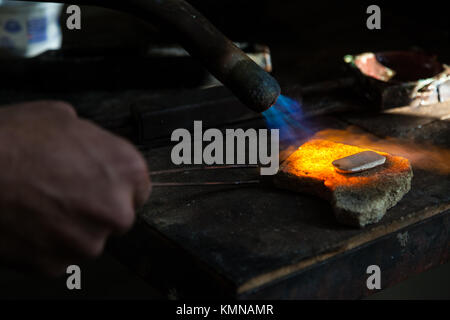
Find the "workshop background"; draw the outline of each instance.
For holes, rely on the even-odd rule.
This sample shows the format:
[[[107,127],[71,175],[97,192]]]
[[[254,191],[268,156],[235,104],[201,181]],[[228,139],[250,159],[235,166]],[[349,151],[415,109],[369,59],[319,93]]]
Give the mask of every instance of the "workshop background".
[[[378,2],[382,12],[382,30],[370,30],[366,29],[366,8],[371,2],[357,1],[275,1],[263,0],[189,1],[196,7],[233,41],[265,44],[271,49],[273,73],[281,85],[289,83],[313,83],[324,80],[331,74],[335,79],[343,75],[342,58],[345,54],[353,53],[414,48],[437,54],[441,62],[450,63],[450,31],[448,13],[445,9],[445,1],[419,3],[404,1],[390,3]],[[65,279],[48,279],[4,269],[0,269],[0,298],[165,298],[107,253],[97,261],[82,264],[83,290],[70,292],[65,288]],[[125,53],[129,55],[142,51],[155,43],[171,43],[169,39],[151,26],[128,15],[109,10],[82,6],[82,30],[71,31],[64,28],[66,15],[62,14],[63,38],[63,49],[72,54],[91,52],[108,52],[115,55]],[[448,263],[423,273],[371,297],[375,299],[405,299],[450,298],[450,266]],[[117,88],[133,86],[137,79],[141,82],[152,77],[151,71],[134,70],[136,79],[125,78],[114,79]],[[72,70],[63,70],[69,75]],[[86,73],[87,78],[93,75]]]

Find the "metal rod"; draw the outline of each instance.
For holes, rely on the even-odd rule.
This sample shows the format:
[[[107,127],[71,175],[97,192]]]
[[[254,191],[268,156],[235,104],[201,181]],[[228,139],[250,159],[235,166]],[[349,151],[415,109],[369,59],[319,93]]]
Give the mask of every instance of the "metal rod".
[[[184,46],[190,54],[200,60],[205,67],[218,79],[232,91],[243,103],[256,112],[263,112],[272,106],[276,101],[280,93],[280,88],[277,81],[248,57],[243,51],[238,48],[218,30],[199,12],[184,0],[129,0],[125,1],[113,0],[71,0],[70,4],[83,5],[91,5],[109,8],[133,14],[152,24],[156,24],[169,33]],[[43,2],[67,2],[64,0],[43,0]]]
[[[240,169],[255,168],[259,168],[259,166],[257,165],[229,165],[225,166],[210,166],[192,167],[188,168],[170,169],[165,170],[153,171],[149,172],[150,176],[154,176],[158,175],[174,173],[187,172],[194,171],[207,170],[211,170],[232,169]]]
[[[184,183],[180,182],[154,182],[152,183],[152,187],[174,187],[195,186],[208,186],[229,185],[240,185],[253,184],[257,184],[261,182],[258,180],[249,180],[247,181],[237,181],[225,182],[227,181],[219,182],[188,182]]]

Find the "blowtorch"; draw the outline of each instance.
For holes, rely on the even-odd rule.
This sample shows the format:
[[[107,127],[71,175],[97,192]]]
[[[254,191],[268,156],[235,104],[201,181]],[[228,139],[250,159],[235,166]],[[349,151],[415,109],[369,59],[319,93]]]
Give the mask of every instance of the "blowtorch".
[[[191,55],[199,60],[212,74],[235,94],[246,106],[257,112],[262,112],[270,108],[276,101],[280,93],[280,86],[274,78],[261,68],[217,29],[198,11],[184,0],[131,0],[127,1],[107,0],[72,0],[70,4],[81,5],[90,5],[108,8],[132,14],[165,30],[185,48]],[[43,2],[64,2],[64,0],[43,0]]]

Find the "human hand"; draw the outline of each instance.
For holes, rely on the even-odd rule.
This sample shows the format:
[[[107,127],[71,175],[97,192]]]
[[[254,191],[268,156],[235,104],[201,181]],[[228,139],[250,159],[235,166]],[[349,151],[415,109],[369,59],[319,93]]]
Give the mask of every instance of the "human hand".
[[[67,266],[81,259],[95,257],[101,254],[108,236],[128,230],[133,224],[136,208],[144,203],[150,194],[150,182],[146,162],[135,148],[123,139],[113,135],[85,120],[78,118],[73,108],[66,103],[53,101],[39,101],[0,108],[0,191],[0,262],[16,266],[27,266],[52,275],[62,274]]]

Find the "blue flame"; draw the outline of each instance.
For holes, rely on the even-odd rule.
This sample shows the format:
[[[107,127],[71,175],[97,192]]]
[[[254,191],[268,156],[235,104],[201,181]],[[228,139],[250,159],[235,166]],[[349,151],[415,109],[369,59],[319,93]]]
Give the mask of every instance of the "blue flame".
[[[286,96],[280,95],[275,104],[263,113],[266,120],[267,127],[271,129],[280,129],[280,138],[283,140],[293,141],[301,133],[310,132],[310,130],[302,124],[301,120],[303,115],[300,102]]]

